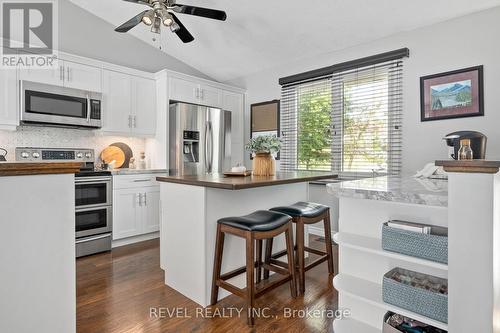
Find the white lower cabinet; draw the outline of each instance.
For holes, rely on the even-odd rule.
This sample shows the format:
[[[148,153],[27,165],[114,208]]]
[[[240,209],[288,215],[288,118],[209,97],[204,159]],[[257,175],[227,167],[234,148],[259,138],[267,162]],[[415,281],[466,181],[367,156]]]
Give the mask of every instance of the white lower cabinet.
[[[150,181],[144,181],[151,179],[152,175],[135,175],[133,176],[126,175],[122,176],[114,176],[113,201],[113,240],[117,240],[121,239],[155,232],[159,231],[160,209],[159,200],[160,202],[160,190],[158,184],[151,185]]]

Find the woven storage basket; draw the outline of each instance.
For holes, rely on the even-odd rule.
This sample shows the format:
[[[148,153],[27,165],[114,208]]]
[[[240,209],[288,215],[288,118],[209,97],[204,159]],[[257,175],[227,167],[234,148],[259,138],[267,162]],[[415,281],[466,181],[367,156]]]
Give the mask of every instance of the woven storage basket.
[[[384,275],[383,282],[383,298],[384,302],[391,304],[427,317],[445,323],[448,321],[448,296],[443,294],[401,283],[390,278],[395,271],[405,275],[422,279],[427,279],[434,283],[438,283],[447,285],[447,280],[440,278],[419,273],[399,268],[395,268]]]
[[[387,223],[384,223],[382,229],[382,248],[387,251],[395,252],[411,256],[425,259],[445,264],[448,264],[448,245],[447,228],[432,226],[432,230],[431,234],[425,234],[389,227]],[[418,226],[426,226],[424,225],[418,224]]]

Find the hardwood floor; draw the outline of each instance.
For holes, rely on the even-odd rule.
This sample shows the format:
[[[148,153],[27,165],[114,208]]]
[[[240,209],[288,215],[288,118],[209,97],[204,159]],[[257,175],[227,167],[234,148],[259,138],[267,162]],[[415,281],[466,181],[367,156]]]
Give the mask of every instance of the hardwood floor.
[[[246,326],[246,316],[243,311],[239,317],[236,310],[245,309],[245,301],[236,296],[232,295],[219,302],[216,307],[210,307],[205,310],[179,293],[164,285],[164,273],[159,266],[159,240],[152,240],[114,249],[112,252],[77,259],[77,333],[110,333],[201,332],[333,332],[332,325],[333,319],[325,315],[316,318],[298,313],[291,315],[293,310],[328,310],[335,311],[337,307],[337,294],[332,285],[332,279],[328,275],[327,264],[319,265],[306,273],[306,294],[295,299],[290,298],[290,290],[287,284],[280,287],[256,300],[256,306],[262,309],[265,317],[256,318],[256,325],[252,330]],[[324,243],[317,241],[318,236],[311,236],[311,247],[324,249]],[[180,312],[169,317],[175,309]],[[162,316],[149,315],[151,311]],[[231,310],[235,316],[230,317]],[[336,247],[334,253],[337,258]]]

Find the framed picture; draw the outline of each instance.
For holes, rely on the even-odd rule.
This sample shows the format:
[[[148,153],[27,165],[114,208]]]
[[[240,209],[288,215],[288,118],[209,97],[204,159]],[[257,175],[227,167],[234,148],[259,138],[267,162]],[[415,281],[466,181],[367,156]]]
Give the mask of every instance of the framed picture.
[[[276,135],[278,138],[280,135],[280,100],[273,100],[271,101],[263,102],[250,105],[251,111],[250,117],[251,123],[250,139],[260,136],[265,135]],[[276,159],[279,160],[281,154],[277,153]]]
[[[484,116],[483,93],[483,66],[478,66],[454,71],[421,77],[420,81],[421,97],[421,121],[428,121],[454,118],[480,116]]]

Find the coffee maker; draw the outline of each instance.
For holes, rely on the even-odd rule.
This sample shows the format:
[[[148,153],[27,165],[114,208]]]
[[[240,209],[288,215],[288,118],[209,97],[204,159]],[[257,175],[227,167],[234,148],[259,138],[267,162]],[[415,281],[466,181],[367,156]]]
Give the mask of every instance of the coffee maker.
[[[457,131],[447,135],[443,138],[446,142],[449,147],[449,154],[453,159],[458,160],[458,152],[460,148],[460,141],[464,139],[470,140],[471,148],[473,152],[473,159],[485,159],[487,137],[483,134],[479,132],[475,131]]]

